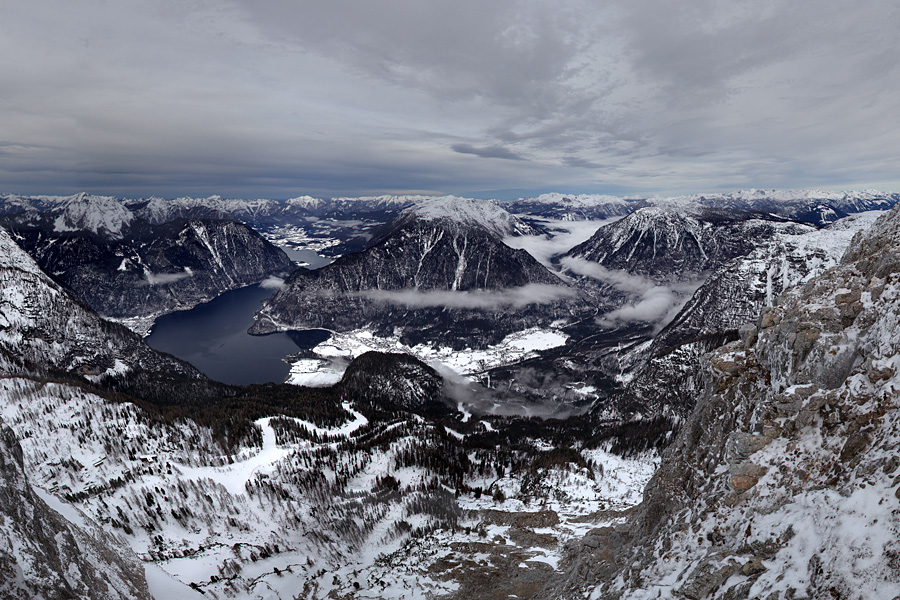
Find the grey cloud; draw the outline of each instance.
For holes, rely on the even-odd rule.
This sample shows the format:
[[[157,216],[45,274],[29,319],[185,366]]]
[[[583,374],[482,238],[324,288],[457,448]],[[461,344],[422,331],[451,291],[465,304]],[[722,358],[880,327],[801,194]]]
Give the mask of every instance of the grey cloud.
[[[448,193],[469,190],[530,189],[636,193],[712,191],[736,187],[900,186],[896,171],[900,133],[895,101],[900,84],[900,12],[884,0],[862,0],[851,7],[834,0],[813,3],[620,0],[598,3],[585,0],[405,1],[298,3],[292,0],[169,3],[123,0],[113,3],[58,4],[52,12],[35,2],[6,7],[0,29],[0,131],[4,131],[0,180],[9,191],[26,193],[87,191],[128,195],[211,194],[278,197],[406,192]],[[474,161],[467,155],[526,160]]]
[[[601,164],[582,158],[575,156],[567,156],[562,159],[563,163],[568,166],[577,168],[598,169],[602,168]]]
[[[548,221],[542,221],[541,226],[550,232],[550,236],[517,236],[504,239],[504,243],[511,248],[524,249],[536,259],[555,273],[555,267],[551,264],[551,259],[564,253],[579,244],[587,240],[602,225],[611,221]]]
[[[496,158],[510,160],[524,160],[524,157],[502,146],[497,145],[486,147],[476,147],[469,144],[459,143],[451,146],[452,151],[462,154],[469,154],[485,158]]]
[[[285,284],[284,279],[274,276],[270,276],[258,284],[259,286],[265,289],[272,289],[276,290],[284,288]]]
[[[651,280],[637,275],[633,275],[621,270],[611,270],[598,263],[574,257],[565,257],[560,261],[563,267],[577,274],[586,276],[606,283],[623,292],[631,294],[643,294],[656,287],[656,283]]]
[[[702,280],[674,286],[654,286],[647,289],[633,302],[624,305],[599,317],[596,322],[602,326],[611,327],[625,323],[639,323],[656,324],[656,330],[660,329],[673,319],[701,284]]]
[[[702,279],[668,285],[659,285],[649,279],[619,270],[611,270],[597,263],[572,257],[564,257],[560,263],[569,271],[601,281],[620,291],[635,297],[634,301],[629,302],[614,310],[602,315],[597,319],[597,323],[605,327],[611,327],[625,323],[641,323],[656,324],[657,328],[661,328],[673,318],[703,282]]]

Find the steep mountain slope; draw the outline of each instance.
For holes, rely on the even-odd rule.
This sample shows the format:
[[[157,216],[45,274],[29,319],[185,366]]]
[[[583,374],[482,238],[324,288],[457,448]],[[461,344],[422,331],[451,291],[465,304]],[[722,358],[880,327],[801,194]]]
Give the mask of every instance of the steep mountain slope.
[[[90,230],[66,231],[50,231],[41,228],[21,227],[14,230],[18,242],[46,272],[51,273],[93,309],[107,317],[125,321],[139,330],[144,330],[160,314],[189,308],[229,290],[256,283],[272,275],[285,275],[294,268],[289,258],[281,251],[245,225],[231,221],[196,221],[171,221],[158,225],[136,222],[124,231],[128,236],[97,235]]]
[[[825,228],[800,234],[780,234],[762,244],[748,255],[732,259],[716,270],[696,292],[675,317],[642,352],[646,360],[633,374],[633,378],[616,401],[625,413],[687,415],[692,408],[698,391],[702,386],[700,360],[703,355],[726,342],[738,339],[741,326],[756,319],[763,309],[772,305],[783,291],[805,282],[838,263],[855,233],[867,230],[882,212],[874,211],[846,217]]]
[[[649,347],[656,335],[667,335],[667,326],[694,294],[706,294],[702,285],[711,272],[728,261],[744,255],[773,241],[816,231],[813,226],[788,221],[769,215],[736,211],[728,212],[700,207],[671,206],[643,208],[616,222],[602,226],[585,242],[574,247],[559,261],[564,274],[573,277],[576,286],[590,298],[597,312],[580,320],[574,319],[563,329],[570,337],[566,346],[552,350],[515,368],[504,367],[489,373],[493,384],[536,399],[567,398],[585,404],[597,399],[596,413],[616,420],[628,412],[659,415],[659,411],[647,412],[647,403],[640,397],[610,399],[645,361],[651,348],[653,357],[662,350]],[[725,311],[751,312],[738,301],[735,306],[725,303],[718,309]],[[732,296],[742,298],[741,284],[736,282]],[[722,342],[717,337],[704,351]],[[688,339],[701,333],[684,331]]]
[[[666,207],[641,208],[619,221],[600,228],[590,239],[569,251],[565,258],[585,260],[597,263],[608,269],[622,270],[634,275],[647,277],[657,282],[692,280],[702,273],[716,268],[732,258],[747,254],[765,240],[770,239],[778,232],[794,232],[811,231],[810,227],[784,221],[766,214],[704,208]]]
[[[68,521],[52,508],[32,489],[24,470],[23,453],[12,431],[0,421],[0,597],[12,600],[88,598],[100,600],[150,599],[142,565],[129,549],[97,527],[83,528]]]
[[[108,322],[70,296],[44,273],[34,261],[10,237],[6,231],[0,229],[0,372],[40,374],[65,373],[80,376],[110,375],[136,369],[194,378],[201,377],[195,369],[171,356],[158,353],[146,346],[137,335],[120,325]]]
[[[839,266],[784,294],[776,306],[765,311],[743,339],[715,351],[707,363],[706,381],[698,404],[645,491],[645,500],[628,527],[598,531],[571,553],[566,577],[547,588],[546,597],[580,597],[587,590],[592,598],[721,598],[818,597],[852,598],[864,591],[866,597],[892,598],[900,594],[900,566],[898,562],[900,522],[896,508],[900,407],[897,402],[900,385],[900,209],[895,208],[879,220],[867,236],[857,235]]]
[[[251,333],[322,327],[340,332],[370,326],[391,334],[397,329],[403,342],[413,345],[419,341],[443,341],[458,347],[479,347],[502,340],[507,334],[569,315],[571,307],[562,301],[574,298],[575,292],[523,250],[513,250],[500,241],[494,231],[528,230],[528,226],[495,207],[459,211],[460,199],[450,199],[440,204],[431,204],[402,213],[366,251],[345,256],[315,272],[296,271],[258,313]]]

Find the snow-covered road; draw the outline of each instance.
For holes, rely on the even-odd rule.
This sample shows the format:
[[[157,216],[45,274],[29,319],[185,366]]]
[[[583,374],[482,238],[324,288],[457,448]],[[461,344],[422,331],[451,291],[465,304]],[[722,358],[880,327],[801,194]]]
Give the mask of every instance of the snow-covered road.
[[[275,432],[270,423],[271,417],[265,417],[254,422],[263,429],[263,445],[261,450],[256,454],[242,461],[219,467],[194,467],[179,465],[184,477],[190,479],[211,479],[222,485],[232,494],[245,494],[245,485],[255,473],[269,471],[273,465],[291,452],[291,448],[278,448],[276,441]]]
[[[245,485],[256,473],[269,473],[276,463],[286,457],[293,451],[293,447],[278,447],[275,432],[269,421],[274,417],[266,417],[253,422],[262,429],[263,439],[262,449],[257,453],[238,462],[222,466],[196,467],[177,465],[185,478],[196,480],[207,478],[219,483],[234,495],[245,493]],[[309,430],[320,434],[345,437],[369,421],[362,414],[352,409],[349,403],[344,403],[342,407],[353,415],[353,420],[333,429],[319,427],[312,423],[298,419],[293,419]]]

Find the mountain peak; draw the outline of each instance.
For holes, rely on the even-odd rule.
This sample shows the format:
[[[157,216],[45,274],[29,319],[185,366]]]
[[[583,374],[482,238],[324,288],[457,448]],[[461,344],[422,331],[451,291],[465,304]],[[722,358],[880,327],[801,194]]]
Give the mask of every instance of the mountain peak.
[[[443,196],[419,202],[401,212],[398,221],[405,222],[410,220],[429,221],[437,221],[444,220],[484,230],[499,238],[523,235],[531,235],[539,233],[536,229],[510,213],[492,201],[452,196]]]
[[[82,192],[72,197],[65,203],[61,214],[57,215],[54,225],[56,231],[69,231],[84,230],[99,234],[104,233],[112,237],[118,238],[122,236],[122,230],[133,220],[134,216],[132,212],[116,198],[111,196],[96,196]]]

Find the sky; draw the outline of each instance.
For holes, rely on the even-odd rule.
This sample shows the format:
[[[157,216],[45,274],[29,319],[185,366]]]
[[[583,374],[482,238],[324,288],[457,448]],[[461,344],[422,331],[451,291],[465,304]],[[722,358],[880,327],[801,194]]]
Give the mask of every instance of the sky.
[[[832,1],[714,0],[490,0],[191,0],[0,0],[0,193],[70,194],[82,191],[131,197],[222,196],[248,198],[323,197],[415,193],[507,198],[549,192],[631,195],[726,191],[751,188],[900,189],[900,4],[883,0]]]

